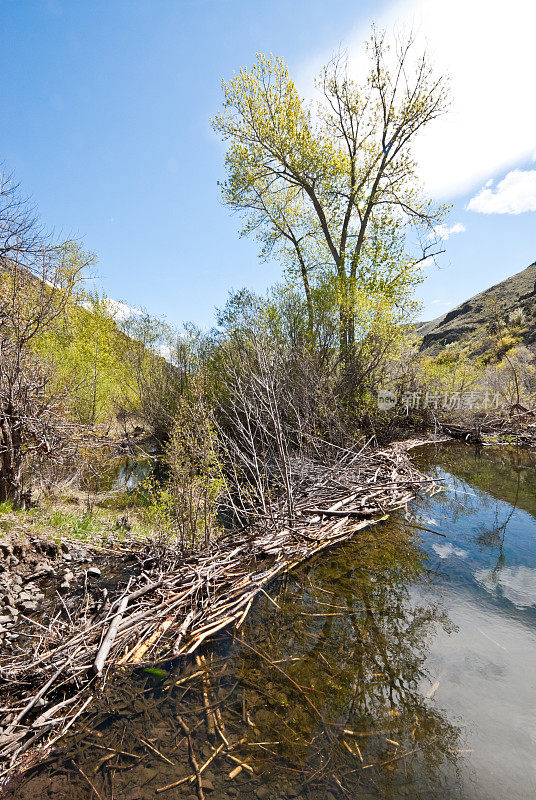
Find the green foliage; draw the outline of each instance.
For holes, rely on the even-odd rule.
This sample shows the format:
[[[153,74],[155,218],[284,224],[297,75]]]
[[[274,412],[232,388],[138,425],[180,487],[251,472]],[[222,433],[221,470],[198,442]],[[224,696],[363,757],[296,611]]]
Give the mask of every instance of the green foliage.
[[[435,393],[463,393],[474,387],[484,372],[482,362],[475,358],[467,349],[454,345],[449,345],[435,357],[424,356],[420,361],[420,371],[422,386]]]
[[[170,544],[176,541],[178,532],[174,498],[168,488],[160,483],[153,476],[142,482],[138,488],[137,499],[140,517],[144,525],[153,532],[156,539],[163,543]]]
[[[243,68],[228,82],[223,81],[223,111],[212,120],[215,130],[229,143],[226,159],[227,179],[221,188],[224,202],[244,217],[243,234],[256,236],[261,241],[261,256],[266,259],[277,252],[290,277],[299,281],[305,297],[309,340],[314,340],[316,285],[328,284],[337,305],[341,349],[353,348],[356,337],[354,326],[361,293],[380,293],[397,305],[419,278],[419,257],[433,253],[431,245],[417,258],[406,253],[406,231],[414,226],[434,227],[446,209],[432,209],[431,202],[421,196],[409,145],[419,130],[444,111],[446,96],[442,78],[435,79],[424,56],[411,65],[411,40],[398,51],[394,71],[389,65],[388,46],[383,36],[374,32],[369,43],[370,72],[360,84],[349,78],[347,65],[338,57],[322,70],[318,83],[321,97],[318,111],[304,104],[282,58],[260,54],[250,69]]]
[[[217,502],[225,490],[226,486],[218,451],[218,443],[211,419],[209,406],[203,397],[199,387],[195,387],[188,395],[181,398],[175,420],[174,426],[166,452],[166,460],[169,467],[169,476],[166,488],[168,496],[172,498],[171,505],[179,534],[182,543],[192,545],[202,540],[207,548],[211,540],[218,531],[217,518]]]
[[[42,356],[54,361],[54,379],[58,389],[68,391],[72,399],[72,407],[77,419],[84,423],[97,423],[108,422],[113,417],[118,397],[124,392],[127,376],[127,367],[125,363],[125,353],[129,345],[128,340],[119,331],[107,298],[101,296],[81,294],[76,297],[76,301],[69,304],[60,322],[39,340],[38,349]]]
[[[147,667],[142,670],[144,674],[146,674],[154,678],[158,681],[163,681],[168,677],[169,673],[165,670],[153,667]]]

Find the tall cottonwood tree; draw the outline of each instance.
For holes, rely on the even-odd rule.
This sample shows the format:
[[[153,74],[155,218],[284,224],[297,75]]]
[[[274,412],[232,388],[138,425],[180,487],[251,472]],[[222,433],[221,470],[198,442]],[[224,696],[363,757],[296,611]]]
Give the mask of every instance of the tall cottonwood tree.
[[[411,147],[417,133],[447,109],[447,89],[444,78],[435,76],[425,54],[414,56],[415,43],[411,35],[389,47],[384,36],[374,30],[368,43],[369,73],[362,84],[352,80],[347,62],[338,56],[322,70],[317,84],[322,96],[317,110],[304,103],[282,58],[259,54],[252,69],[242,68],[229,82],[223,81],[224,109],[213,121],[214,128],[229,144],[226,157],[227,178],[222,187],[224,203],[244,216],[243,233],[259,236],[264,258],[277,250],[289,268],[298,274],[306,297],[309,335],[314,328],[316,282],[329,286],[338,309],[341,354],[350,357],[356,344],[355,311],[359,291],[377,292],[395,299],[417,280],[418,264],[439,250],[432,232],[446,210],[436,208],[421,194]],[[414,224],[425,231],[417,254],[409,255],[404,246],[406,229]]]

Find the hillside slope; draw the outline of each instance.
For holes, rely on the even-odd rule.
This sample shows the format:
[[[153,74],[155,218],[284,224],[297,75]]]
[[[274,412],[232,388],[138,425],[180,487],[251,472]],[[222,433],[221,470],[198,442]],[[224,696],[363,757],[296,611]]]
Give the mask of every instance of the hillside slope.
[[[507,319],[508,314],[519,308],[523,310],[526,319],[524,340],[527,345],[536,344],[536,261],[524,270],[474,296],[454,309],[432,321],[421,323],[417,328],[418,335],[423,338],[422,349],[439,349],[447,344],[469,338],[477,329],[491,322],[498,315]]]

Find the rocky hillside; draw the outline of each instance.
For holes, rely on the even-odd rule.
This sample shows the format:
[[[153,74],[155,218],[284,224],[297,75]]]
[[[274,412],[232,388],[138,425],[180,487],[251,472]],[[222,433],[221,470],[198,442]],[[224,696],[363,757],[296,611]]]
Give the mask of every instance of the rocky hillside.
[[[474,296],[454,309],[432,321],[419,324],[417,331],[422,340],[422,349],[438,349],[450,343],[468,339],[477,329],[490,323],[499,316],[506,319],[510,313],[520,308],[524,311],[526,333],[524,334],[525,344],[530,345],[536,344],[536,261],[524,270]]]

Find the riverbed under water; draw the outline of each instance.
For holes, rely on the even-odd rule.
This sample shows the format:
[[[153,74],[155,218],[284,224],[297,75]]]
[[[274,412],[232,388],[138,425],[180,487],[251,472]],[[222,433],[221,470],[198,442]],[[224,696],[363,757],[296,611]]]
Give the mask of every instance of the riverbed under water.
[[[272,587],[269,596],[259,601],[236,636],[225,634],[204,651],[202,663],[184,661],[159,673],[144,671],[117,677],[77,731],[65,738],[63,752],[27,775],[12,796],[19,798],[108,798],[142,800],[197,797],[195,781],[164,789],[192,773],[182,722],[190,729],[192,748],[201,767],[225,738],[234,746],[231,756],[217,756],[203,773],[206,799],[285,798],[316,800],[399,798],[482,800],[528,800],[536,795],[536,454],[509,448],[476,449],[455,442],[414,451],[419,467],[443,480],[444,491],[418,499],[404,512],[363,531],[348,543],[318,556]],[[204,704],[217,711],[208,725]]]

